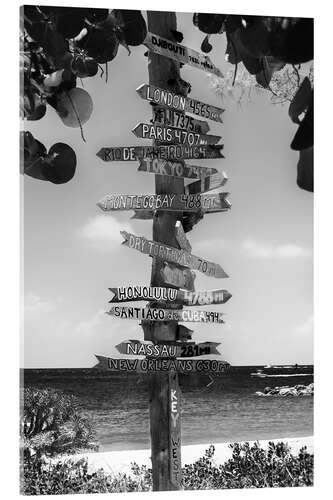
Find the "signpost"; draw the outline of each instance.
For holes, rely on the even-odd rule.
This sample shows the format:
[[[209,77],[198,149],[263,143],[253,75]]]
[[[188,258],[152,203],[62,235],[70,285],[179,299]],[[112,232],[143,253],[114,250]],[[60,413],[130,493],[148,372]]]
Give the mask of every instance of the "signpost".
[[[182,249],[190,253],[191,253],[192,249],[192,248],[185,234],[181,221],[177,221],[175,225],[175,233],[177,241],[181,249]]]
[[[192,145],[194,146],[176,144],[174,145],[146,146],[130,146],[108,147],[101,148],[97,155],[99,157],[104,161],[135,161],[144,158],[152,158],[173,160],[190,159],[214,159],[225,158],[221,152],[223,145]]]
[[[187,64],[210,73],[214,74],[219,77],[223,77],[223,75],[219,69],[214,65],[209,57],[201,53],[158,35],[148,32],[145,40],[143,43],[147,46],[150,51],[175,60],[183,64]]]
[[[127,306],[114,306],[106,313],[121,319],[143,320],[160,321],[171,321],[190,322],[213,323],[224,323],[221,312],[209,311],[197,309],[163,309],[148,307],[144,308]]]
[[[189,342],[170,344],[154,344],[151,342],[136,340],[129,340],[120,343],[115,346],[120,354],[131,355],[142,355],[152,357],[165,357],[169,358],[182,357],[196,357],[204,355],[221,355],[217,348],[221,344],[215,342],[187,343]]]
[[[221,136],[202,134],[179,128],[160,126],[161,125],[152,124],[139,123],[132,131],[136,137],[164,142],[169,142],[175,144],[184,144],[192,146],[195,145],[215,145],[221,140]]]
[[[201,117],[210,119],[210,120],[222,123],[222,116],[224,109],[203,103],[198,100],[176,94],[171,91],[152,85],[143,84],[136,90],[140,97],[153,103],[183,112],[188,112]]]
[[[138,171],[161,175],[179,177],[183,178],[198,179],[202,179],[214,174],[219,173],[215,168],[198,166],[188,165],[181,161],[176,162],[172,161],[155,159],[149,158],[141,159]]]
[[[160,268],[160,273],[163,283],[188,290],[190,291],[194,291],[194,281],[196,276],[194,272],[184,267],[175,265],[171,265],[167,262],[165,262],[163,267]]]
[[[140,324],[144,332],[144,337],[145,341],[160,342],[184,342],[191,341],[194,332],[186,326],[185,325],[165,322],[159,322],[148,320],[143,320]],[[175,326],[175,328],[171,330],[169,325]]]
[[[218,278],[226,278],[228,276],[219,264],[212,263],[182,250],[154,241],[148,240],[143,237],[134,235],[125,231],[121,231],[124,240],[121,244],[137,250],[142,253],[147,254],[153,257],[161,259],[193,269],[198,270],[204,274]]]
[[[200,180],[191,183],[185,186],[185,194],[189,195],[190,194],[198,194],[206,192],[224,186],[228,179],[225,173],[223,171],[222,173],[218,172],[218,173]]]
[[[207,134],[209,131],[209,124],[205,121],[200,120],[188,115],[183,112],[167,108],[155,107],[153,110],[153,123],[187,130],[201,134]]]

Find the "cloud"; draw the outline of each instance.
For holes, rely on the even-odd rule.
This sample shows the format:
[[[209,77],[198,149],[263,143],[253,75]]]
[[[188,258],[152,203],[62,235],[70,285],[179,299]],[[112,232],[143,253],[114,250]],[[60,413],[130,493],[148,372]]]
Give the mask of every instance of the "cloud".
[[[47,312],[55,308],[58,301],[59,303],[59,299],[52,301],[42,300],[36,293],[30,292],[24,297],[24,313],[36,313]]]
[[[214,250],[217,251],[223,248],[226,248],[226,241],[225,239],[221,237],[217,237],[217,238],[206,240],[202,240],[197,243],[193,243],[192,245],[193,249],[193,252],[196,253]]]
[[[249,256],[255,258],[275,258],[280,259],[299,258],[303,258],[311,256],[311,252],[309,249],[303,248],[297,245],[293,244],[274,245],[267,243],[262,242],[258,242],[250,238],[248,238],[241,243],[241,249]]]
[[[81,334],[87,334],[94,333],[95,330],[103,323],[103,319],[106,317],[105,310],[100,309],[89,319],[85,321],[80,322],[76,327],[77,332]]]
[[[314,321],[313,315],[310,315],[303,323],[295,327],[293,332],[296,337],[304,338],[305,337],[312,337],[313,335]]]
[[[134,232],[130,224],[126,222],[119,222],[114,216],[107,214],[100,214],[88,219],[85,225],[80,228],[77,232],[78,236],[88,241],[91,246],[97,250],[108,252],[117,248],[120,248],[120,243],[124,240],[120,234],[120,231],[124,230],[130,232]]]

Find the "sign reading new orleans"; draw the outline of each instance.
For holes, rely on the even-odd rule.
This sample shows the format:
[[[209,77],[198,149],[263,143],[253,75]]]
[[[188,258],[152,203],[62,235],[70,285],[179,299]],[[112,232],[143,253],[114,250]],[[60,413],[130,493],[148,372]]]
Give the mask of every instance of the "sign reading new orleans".
[[[224,157],[220,150],[223,149],[223,145],[200,145],[196,146],[182,145],[174,144],[176,145],[146,146],[132,146],[106,147],[102,148],[96,155],[104,161],[135,161],[144,158],[152,158],[173,160],[190,159],[215,159],[224,158]]]
[[[150,158],[140,159],[140,165],[137,171],[143,171],[149,173],[170,176],[186,178],[190,178],[201,179],[214,174],[218,173],[217,169],[210,167],[206,167],[187,165],[182,162],[176,162],[165,160],[154,159]]]
[[[222,137],[214,135],[206,135],[193,132],[183,129],[170,127],[166,127],[154,124],[139,123],[132,131],[135,136],[140,138],[160,141],[163,142],[169,142],[175,144],[186,144],[191,146],[196,145],[216,145]]]
[[[109,303],[116,303],[136,301],[150,301],[173,302],[179,304],[190,306],[200,305],[219,304],[225,303],[230,299],[231,295],[227,290],[221,289],[191,292],[184,290],[178,290],[174,288],[145,286],[126,286],[118,287],[109,288],[112,294],[112,297]]]
[[[188,64],[192,66],[210,73],[214,74],[219,77],[223,76],[220,70],[214,65],[209,57],[199,52],[155,34],[148,32],[146,38],[143,43],[147,46],[150,51],[175,60],[184,64]]]
[[[137,250],[142,253],[186,267],[199,271],[209,276],[213,276],[217,278],[226,278],[228,276],[219,264],[213,263],[182,250],[157,242],[149,240],[143,237],[134,235],[125,231],[120,232],[124,239],[122,243],[124,245]]]
[[[145,308],[125,306],[114,306],[106,313],[121,319],[161,321],[173,321],[188,322],[211,323],[224,323],[222,317],[223,313],[212,311],[195,310],[191,309],[188,310],[184,309],[179,310],[171,309]]]
[[[222,116],[224,109],[203,103],[197,100],[177,94],[167,90],[151,85],[143,84],[135,91],[144,99],[155,103],[159,105],[168,107],[183,112],[188,112],[201,117],[210,119],[210,120],[222,123]]]
[[[231,204],[227,198],[228,193],[219,193],[215,194],[159,194],[143,195],[117,194],[107,195],[96,204],[104,211],[134,210],[147,209],[154,210],[158,209],[172,211],[181,211],[194,212],[200,210],[204,212],[226,211],[231,208]]]
[[[120,354],[131,355],[143,355],[151,357],[196,357],[206,355],[221,355],[217,348],[221,344],[214,342],[189,343],[165,344],[155,344],[150,342],[137,340],[127,340],[129,341],[124,341],[115,346]]]
[[[184,112],[178,111],[168,108],[155,107],[153,110],[153,123],[187,130],[201,134],[207,134],[210,128],[207,122],[197,119],[191,116],[185,114]]]
[[[137,359],[136,358],[130,359],[110,358],[99,355],[95,355],[99,363],[93,368],[115,371],[128,371],[145,373],[150,372],[165,371],[177,371],[183,373],[197,372],[206,373],[213,372],[217,374],[226,372],[231,366],[225,361],[206,359],[165,359],[161,358]]]

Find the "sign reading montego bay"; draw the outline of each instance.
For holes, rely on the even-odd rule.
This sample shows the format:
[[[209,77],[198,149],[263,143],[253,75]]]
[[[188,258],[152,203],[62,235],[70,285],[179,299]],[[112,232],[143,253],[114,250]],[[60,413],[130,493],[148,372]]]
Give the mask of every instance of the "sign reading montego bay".
[[[144,84],[136,89],[136,92],[144,99],[162,106],[165,106],[183,112],[188,112],[198,116],[222,123],[222,115],[225,110],[211,105],[206,104],[200,101],[174,93],[170,91],[151,85]]]
[[[220,150],[223,149],[223,145],[200,145],[196,146],[182,145],[174,145],[148,146],[132,146],[106,147],[102,148],[96,155],[104,161],[135,161],[144,158],[152,158],[172,160],[193,159],[217,159],[224,158],[224,157]]]
[[[197,344],[193,342],[189,343],[165,344],[155,344],[151,342],[136,340],[128,340],[122,342],[115,346],[120,354],[131,355],[141,355],[157,357],[195,357],[205,355],[221,355],[217,348],[221,344],[214,342],[202,342]]]
[[[228,193],[218,193],[214,194],[162,194],[140,195],[118,194],[107,195],[96,204],[104,211],[138,210],[142,209],[176,211],[195,212],[199,210],[206,212],[226,211],[231,208],[231,204],[227,198]]]
[[[199,52],[155,34],[148,32],[146,38],[143,43],[150,51],[175,60],[184,64],[188,64],[192,66],[210,73],[214,74],[219,77],[223,76],[222,72],[215,66],[209,57]]]
[[[217,278],[227,278],[228,276],[219,264],[216,264],[191,254],[183,250],[168,246],[162,243],[149,240],[141,236],[134,235],[125,231],[119,231],[125,240],[121,243],[128,247],[139,251],[145,254],[186,267],[199,271],[209,276],[213,276]]]
[[[109,288],[112,294],[112,297],[109,303],[116,303],[136,301],[150,301],[173,302],[179,304],[190,306],[216,304],[222,304],[227,302],[232,296],[227,290],[223,289],[190,292],[185,290],[178,290],[174,288],[145,286],[124,286],[122,287],[117,287]]]
[[[158,159],[147,158],[140,160],[140,165],[137,171],[141,171],[149,173],[170,176],[185,178],[200,179],[205,178],[214,174],[218,173],[217,169],[210,167],[205,167],[189,165],[184,164],[184,162],[175,162],[166,160]]]
[[[132,131],[135,136],[139,138],[161,141],[162,142],[169,142],[175,144],[186,144],[191,146],[196,145],[215,145],[220,141],[222,137],[214,135],[199,134],[199,133],[189,131],[184,129],[171,127],[166,127],[154,124],[139,123]]]
[[[183,373],[198,372],[207,373],[212,372],[219,374],[226,372],[230,368],[230,364],[225,361],[206,359],[166,359],[160,358],[138,359],[128,359],[110,358],[99,355],[95,355],[99,363],[93,367],[97,369],[104,369],[114,371],[129,371],[145,373],[149,372],[166,371],[177,371]]]
[[[222,317],[223,313],[212,311],[208,311],[188,309],[175,310],[173,309],[146,308],[122,306],[114,306],[106,313],[121,319],[146,320],[157,321],[171,321],[188,322],[211,323],[224,323]]]

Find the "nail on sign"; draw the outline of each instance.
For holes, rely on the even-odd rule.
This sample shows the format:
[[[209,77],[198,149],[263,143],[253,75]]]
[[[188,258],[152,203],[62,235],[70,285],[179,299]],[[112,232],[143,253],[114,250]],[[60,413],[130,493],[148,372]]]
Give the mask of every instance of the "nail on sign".
[[[223,324],[222,313],[218,312],[189,309],[173,310],[175,309],[142,308],[138,307],[114,306],[106,313],[121,319],[143,320],[160,321],[171,321],[188,322],[211,323],[216,323]]]
[[[221,151],[223,149],[223,145],[201,145],[197,146],[181,145],[174,145],[148,146],[134,146],[106,147],[102,148],[96,155],[104,161],[134,161],[145,158],[152,158],[173,160],[190,159],[219,159],[224,157]]]
[[[130,340],[119,343],[115,347],[120,354],[141,356],[140,355],[152,357],[197,357],[205,355],[221,355],[217,348],[221,344],[214,342],[202,342],[197,344],[193,342],[191,343],[163,344],[155,344],[151,342],[147,342],[138,340]]]
[[[153,109],[153,123],[187,130],[201,134],[207,134],[210,128],[207,122],[197,119],[182,112],[167,108],[157,107],[155,106]]]
[[[194,179],[201,179],[218,173],[217,169],[209,167],[205,167],[188,165],[184,164],[184,162],[173,162],[166,160],[161,160],[155,159],[148,158],[140,160],[139,171],[155,174]]]
[[[139,123],[132,131],[135,136],[140,138],[160,141],[163,142],[169,142],[175,144],[184,144],[192,146],[195,145],[215,145],[220,141],[222,137],[214,135],[206,135],[193,132],[178,128],[168,127],[152,124]]]
[[[168,246],[161,243],[149,240],[143,237],[134,235],[125,231],[120,232],[124,239],[122,243],[124,245],[148,255],[181,265],[182,266],[197,270],[209,276],[213,276],[217,278],[226,278],[228,276],[219,264],[212,263],[182,250],[177,249],[173,247]]]

